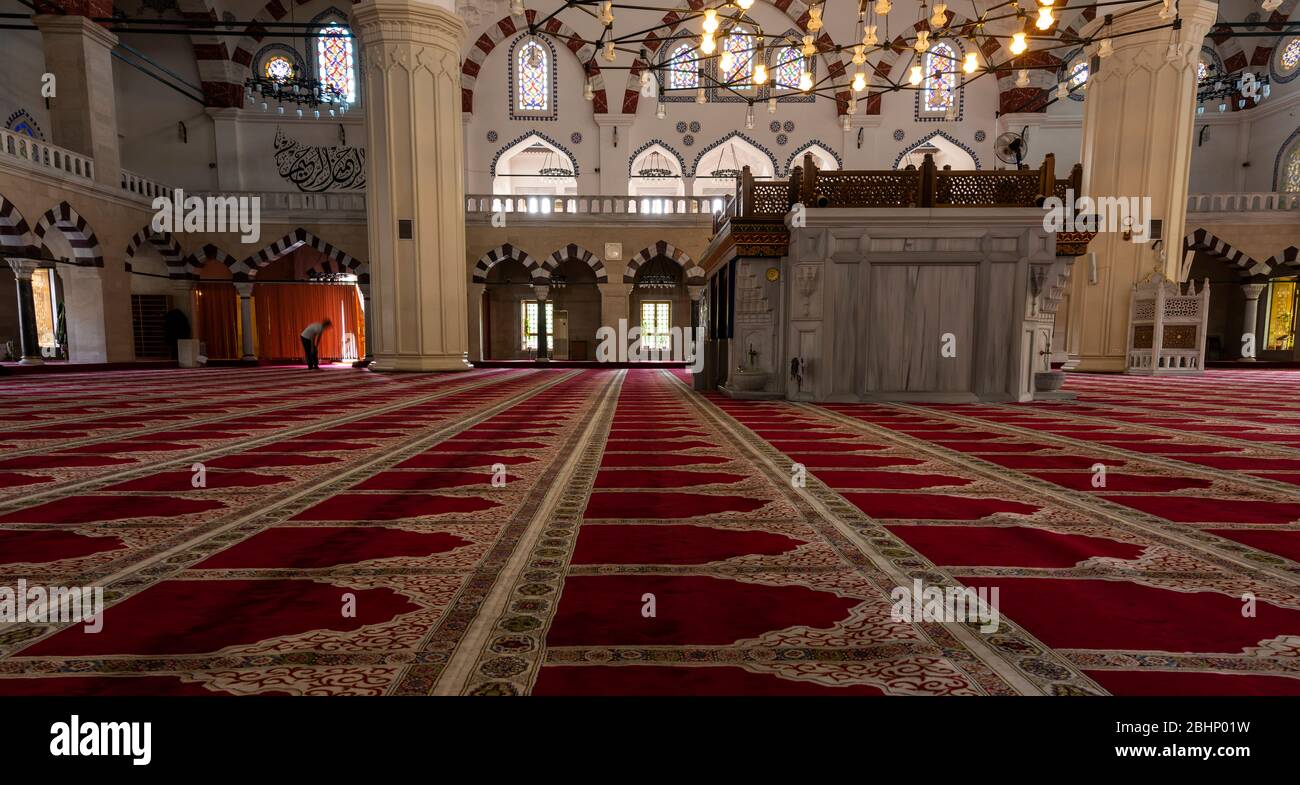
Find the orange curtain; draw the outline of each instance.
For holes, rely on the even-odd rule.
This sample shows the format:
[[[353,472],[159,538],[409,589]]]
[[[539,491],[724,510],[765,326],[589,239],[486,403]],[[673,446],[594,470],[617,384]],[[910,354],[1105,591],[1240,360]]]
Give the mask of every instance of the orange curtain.
[[[350,334],[355,336],[357,357],[364,356],[364,319],[356,286],[352,284],[259,284],[254,288],[255,320],[259,359],[302,361],[303,357],[300,335],[309,324],[329,318],[334,325],[322,334],[320,345],[320,359],[337,360],[344,358],[344,337]]]
[[[238,341],[238,323],[239,297],[232,283],[207,283],[201,282],[196,285],[193,298],[195,318],[196,337],[205,344],[208,358],[217,359],[238,359],[241,355],[241,348]]]

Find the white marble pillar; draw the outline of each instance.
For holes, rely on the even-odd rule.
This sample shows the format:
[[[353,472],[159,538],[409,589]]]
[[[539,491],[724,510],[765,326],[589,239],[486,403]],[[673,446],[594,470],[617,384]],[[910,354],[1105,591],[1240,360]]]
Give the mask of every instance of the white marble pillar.
[[[631,286],[620,281],[598,284],[601,296],[601,324],[617,330],[620,319],[629,320],[630,304],[629,298]]]
[[[368,361],[372,361],[374,340],[372,336],[373,322],[373,313],[370,284],[365,282],[357,284],[363,311],[364,337],[361,358]]]
[[[256,361],[254,341],[253,304],[252,295],[255,284],[251,282],[236,282],[234,285],[238,294],[240,303],[239,321],[242,351],[241,359],[247,361]]]
[[[1263,283],[1251,283],[1240,286],[1245,297],[1245,303],[1242,332],[1243,338],[1248,335],[1253,337],[1251,344],[1254,350],[1250,357],[1241,356],[1240,361],[1247,362],[1255,362],[1258,354],[1262,347],[1262,337],[1258,331],[1258,310],[1260,294],[1268,287]]]
[[[372,294],[374,371],[445,371],[470,369],[465,265],[464,140],[459,74],[462,44],[469,31],[453,10],[452,0],[367,0],[353,7],[353,29],[363,49],[367,142],[367,211]]]
[[[1134,243],[1115,230],[1098,234],[1088,248],[1097,255],[1098,281],[1090,285],[1087,274],[1075,276],[1075,296],[1080,298],[1080,371],[1120,371],[1124,370],[1131,286],[1155,272],[1176,280],[1184,227],[1195,120],[1195,71],[1202,40],[1216,19],[1218,5],[1212,0],[1180,0],[1182,27],[1177,48],[1170,52],[1171,29],[1138,32],[1162,23],[1159,5],[1115,17],[1110,29],[1114,51],[1090,74],[1085,107],[1082,148],[1083,192],[1090,197],[1149,197],[1151,218],[1162,221],[1167,254],[1160,256],[1154,243]]]
[[[472,362],[485,360],[487,352],[483,344],[483,300],[487,285],[480,283],[469,283],[468,288],[468,295],[467,302],[469,318],[469,357]]]
[[[244,187],[241,148],[241,124],[239,120],[240,111],[235,108],[209,108],[205,110],[213,122],[217,187],[221,191],[243,191]]]
[[[8,263],[15,277],[19,323],[19,352],[21,365],[40,365],[44,362],[40,349],[36,325],[35,305],[32,284],[32,277],[38,263],[27,259],[7,259]]]
[[[625,195],[629,192],[629,179],[628,162],[632,147],[631,127],[635,119],[635,115],[616,114],[595,114],[594,118],[599,128],[599,181],[595,184],[599,189],[599,193]]]
[[[94,180],[117,191],[121,186],[121,168],[113,68],[111,52],[118,43],[118,37],[85,16],[35,15],[32,20],[40,30],[44,51],[45,67],[55,78],[55,94],[48,102],[54,143],[93,158]]]
[[[113,281],[109,281],[104,268],[63,264],[59,264],[57,271],[63,285],[63,307],[66,312],[66,320],[69,362],[81,363],[129,362],[134,359],[134,353],[129,284],[119,276]],[[126,288],[115,287],[114,283],[124,284]]]
[[[546,317],[546,308],[549,291],[549,286],[543,285],[534,285],[534,293],[536,297],[538,309],[538,332],[536,360],[550,360],[549,341],[550,325]]]

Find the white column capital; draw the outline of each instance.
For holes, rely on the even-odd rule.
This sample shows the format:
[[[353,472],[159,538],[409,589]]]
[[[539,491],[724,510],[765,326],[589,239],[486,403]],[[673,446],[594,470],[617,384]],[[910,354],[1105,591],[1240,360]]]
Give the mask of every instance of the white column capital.
[[[6,261],[11,269],[15,277],[20,280],[30,280],[35,270],[40,266],[40,262],[31,259],[7,258]]]
[[[254,282],[235,282],[234,286],[241,299],[251,298],[255,284]]]
[[[1257,300],[1268,285],[1265,283],[1248,283],[1241,285],[1242,292],[1249,301]]]

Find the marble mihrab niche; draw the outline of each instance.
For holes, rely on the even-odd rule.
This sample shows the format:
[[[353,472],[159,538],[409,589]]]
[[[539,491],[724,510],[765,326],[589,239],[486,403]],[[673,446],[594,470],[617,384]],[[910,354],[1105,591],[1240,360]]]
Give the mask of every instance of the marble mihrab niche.
[[[285,135],[283,131],[277,128],[274,143],[276,164],[279,175],[305,192],[319,192],[333,190],[361,189],[365,187],[364,149],[349,146],[335,147],[305,145]]]

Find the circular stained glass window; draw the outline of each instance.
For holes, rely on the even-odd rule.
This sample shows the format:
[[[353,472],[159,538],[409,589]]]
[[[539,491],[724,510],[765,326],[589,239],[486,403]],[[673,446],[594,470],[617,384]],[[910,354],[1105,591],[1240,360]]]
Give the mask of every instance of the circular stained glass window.
[[[267,59],[264,65],[264,74],[267,78],[279,81],[287,80],[292,77],[294,69],[292,62],[286,57],[281,55],[276,55]]]

